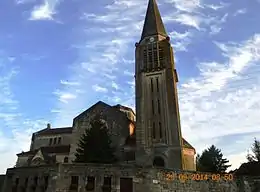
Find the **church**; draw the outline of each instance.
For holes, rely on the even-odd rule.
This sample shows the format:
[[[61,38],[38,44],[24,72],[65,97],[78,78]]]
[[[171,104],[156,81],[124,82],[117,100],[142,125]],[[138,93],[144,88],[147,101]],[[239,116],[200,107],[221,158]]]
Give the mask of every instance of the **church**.
[[[3,191],[8,192],[49,192],[104,191],[130,192],[153,191],[161,191],[165,177],[162,173],[168,170],[192,172],[196,171],[195,158],[196,151],[188,141],[182,138],[177,89],[178,76],[174,60],[173,50],[159,11],[156,0],[149,0],[142,33],[139,41],[135,45],[135,81],[136,89],[135,93],[136,107],[135,113],[131,108],[119,104],[112,106],[104,102],[99,101],[73,119],[72,127],[52,128],[50,123],[43,129],[32,134],[30,150],[17,154],[17,161],[15,167],[7,170]],[[91,122],[98,114],[106,123],[113,146],[116,150],[115,154],[119,162],[114,165],[105,165],[73,163],[79,140],[84,132],[89,127]]]

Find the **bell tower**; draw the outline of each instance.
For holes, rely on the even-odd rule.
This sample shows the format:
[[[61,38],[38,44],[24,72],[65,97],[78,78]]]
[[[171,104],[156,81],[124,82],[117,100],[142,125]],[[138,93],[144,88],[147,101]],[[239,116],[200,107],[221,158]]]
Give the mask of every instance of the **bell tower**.
[[[175,169],[183,169],[182,150],[182,137],[180,123],[177,88],[178,79],[174,61],[173,51],[170,43],[170,39],[167,34],[157,5],[156,0],[149,0],[148,6],[142,33],[139,43],[136,43],[135,60],[135,72],[136,94],[136,144],[137,148],[136,153],[136,162],[140,165],[150,165]]]

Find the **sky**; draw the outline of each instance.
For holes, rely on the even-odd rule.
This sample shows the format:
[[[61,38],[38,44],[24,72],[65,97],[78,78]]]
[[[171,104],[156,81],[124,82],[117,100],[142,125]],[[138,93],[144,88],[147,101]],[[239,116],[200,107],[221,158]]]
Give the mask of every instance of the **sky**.
[[[52,127],[71,126],[73,118],[100,100],[112,105],[119,103],[134,108],[135,104],[134,91],[134,59],[135,43],[140,40],[148,0],[90,0],[86,1],[78,0],[0,0],[0,7],[0,173],[5,173],[6,169],[15,165],[17,152],[28,151],[32,132],[45,128],[47,123],[51,123]],[[198,153],[212,145],[216,145],[228,159],[232,165],[232,169],[237,168],[246,161],[245,157],[255,137],[260,139],[259,119],[260,97],[260,26],[258,25],[260,17],[260,1],[256,0],[245,1],[191,0],[158,0],[159,8],[174,50],[176,65],[179,77],[178,89],[182,130],[183,137],[193,145]]]

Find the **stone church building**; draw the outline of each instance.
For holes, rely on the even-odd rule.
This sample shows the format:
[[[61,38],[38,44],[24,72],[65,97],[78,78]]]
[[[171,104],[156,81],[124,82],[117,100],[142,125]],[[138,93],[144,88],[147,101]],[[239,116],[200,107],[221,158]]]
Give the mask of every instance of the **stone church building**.
[[[177,178],[176,182],[167,182],[170,176],[169,171],[177,175],[182,173],[189,174],[195,172],[195,149],[182,137],[179,111],[177,87],[178,77],[169,36],[167,34],[155,0],[149,0],[141,38],[139,42],[135,44],[135,55],[136,113],[130,108],[120,105],[111,106],[101,101],[98,102],[74,118],[72,127],[52,128],[49,123],[46,128],[32,134],[29,151],[19,153],[15,167],[7,170],[3,191],[8,192],[48,192],[111,191],[122,192],[165,191],[187,192],[196,191],[221,191],[226,185],[220,186],[221,182],[216,186],[205,181],[194,183],[190,180],[183,184]],[[116,155],[119,160],[117,164],[109,165],[85,164],[73,163],[78,142],[84,131],[90,127],[90,123],[98,114],[106,122],[113,145],[116,149]],[[229,187],[234,185],[229,183]]]

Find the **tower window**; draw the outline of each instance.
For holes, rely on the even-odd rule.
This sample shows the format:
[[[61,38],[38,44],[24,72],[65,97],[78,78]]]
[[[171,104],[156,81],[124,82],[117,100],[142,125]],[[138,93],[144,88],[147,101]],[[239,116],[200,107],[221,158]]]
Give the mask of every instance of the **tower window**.
[[[153,60],[152,49],[149,49],[148,52],[148,68],[150,69],[152,66]]]
[[[152,99],[152,114],[154,114],[154,103]]]
[[[153,79],[151,77],[151,92],[153,92]]]
[[[156,80],[157,92],[159,92],[159,81],[157,77]]]
[[[50,138],[49,143],[49,145],[52,145],[53,140],[54,139]]]
[[[160,114],[160,100],[158,98],[158,114]]]
[[[154,49],[153,52],[154,66],[154,68],[157,68],[158,66],[158,58],[157,49]]]
[[[162,67],[163,67],[164,54],[163,51],[162,47],[159,47],[159,66]]]
[[[159,122],[159,130],[160,138],[162,138],[162,131],[161,122]]]
[[[59,137],[58,140],[58,144],[62,143],[61,142],[61,137]]]
[[[55,145],[57,142],[57,138],[55,136],[53,144]]]
[[[147,50],[144,50],[144,54],[143,63],[143,69],[146,70],[147,66]]]
[[[156,137],[155,123],[153,122],[152,132],[153,136],[153,139],[157,138]]]

